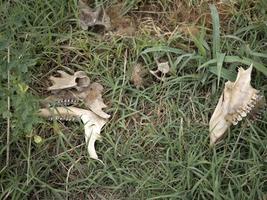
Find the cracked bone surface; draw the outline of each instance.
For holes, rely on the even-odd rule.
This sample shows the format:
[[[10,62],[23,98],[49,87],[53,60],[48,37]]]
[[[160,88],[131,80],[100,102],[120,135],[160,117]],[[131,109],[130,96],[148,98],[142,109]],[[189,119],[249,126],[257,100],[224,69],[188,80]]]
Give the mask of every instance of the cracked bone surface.
[[[49,79],[50,79],[53,84],[52,86],[48,87],[48,91],[59,90],[65,89],[74,88],[78,91],[82,91],[84,88],[88,87],[90,83],[90,79],[89,78],[84,71],[78,71],[71,75],[61,70],[56,71],[60,74],[60,77],[51,76]]]
[[[235,82],[229,81],[225,83],[225,87],[213,114],[211,118],[209,123],[210,137],[210,144],[213,145],[220,139],[231,125],[235,125],[250,113],[254,108],[260,101],[262,97],[259,95],[259,91],[255,89],[251,86],[251,79],[252,65],[246,70],[242,69],[244,68],[239,68],[238,74]]]
[[[74,107],[57,107],[55,108],[44,108],[39,110],[39,115],[42,117],[48,118],[52,117],[57,118],[70,118],[70,117],[78,119],[80,118],[84,124],[85,135],[85,139],[87,146],[88,152],[90,157],[94,159],[99,160],[95,149],[95,141],[99,139],[100,139],[100,134],[102,127],[106,124],[107,120],[100,117],[94,113],[88,110],[78,108]]]

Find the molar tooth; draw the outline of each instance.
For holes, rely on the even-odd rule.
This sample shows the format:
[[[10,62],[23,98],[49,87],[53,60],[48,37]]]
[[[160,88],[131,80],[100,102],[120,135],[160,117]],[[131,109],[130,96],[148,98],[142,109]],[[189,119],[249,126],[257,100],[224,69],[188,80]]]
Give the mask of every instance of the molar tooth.
[[[252,98],[253,100],[257,100],[259,97],[259,95],[255,94],[253,94]]]
[[[245,111],[246,109],[247,113],[251,111],[253,109],[251,107],[247,106],[245,106]]]
[[[233,125],[237,125],[238,123],[238,122],[235,118],[232,122]]]
[[[238,114],[236,117],[237,120],[240,121],[242,120],[242,116]]]
[[[241,108],[238,112],[242,117],[246,117],[247,115],[246,111],[245,111],[242,109]]]

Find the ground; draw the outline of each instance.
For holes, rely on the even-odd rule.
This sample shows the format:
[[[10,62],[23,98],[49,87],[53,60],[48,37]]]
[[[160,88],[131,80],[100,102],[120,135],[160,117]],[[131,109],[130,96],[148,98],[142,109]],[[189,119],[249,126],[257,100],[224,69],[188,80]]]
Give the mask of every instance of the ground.
[[[208,122],[220,96],[226,81],[235,79],[238,67],[246,68],[253,62],[252,85],[264,95],[267,90],[267,25],[267,6],[265,0],[227,0],[223,1],[187,0],[126,0],[122,1],[112,0],[87,2],[93,7],[103,6],[110,17],[113,29],[104,33],[96,33],[82,30],[78,22],[78,14],[77,1],[54,0],[1,0],[0,5],[0,51],[1,59],[0,110],[2,114],[0,121],[0,168],[0,199],[134,199],[245,199],[266,199],[267,191],[267,113],[263,111],[260,119],[253,121],[247,119],[228,130],[226,136],[214,147],[209,147],[209,131]],[[49,122],[36,116],[40,100],[47,95],[46,89],[49,85],[48,77],[58,69],[67,69],[84,70],[92,80],[101,83],[104,88],[103,100],[109,107],[105,110],[112,116],[101,132],[103,140],[96,145],[97,152],[103,163],[89,158],[84,141],[82,124],[74,123]],[[156,61],[169,62],[170,70],[164,82],[150,75],[149,70],[156,70]],[[135,85],[131,75],[137,63],[141,69],[142,82]],[[39,136],[41,141],[35,140]]]

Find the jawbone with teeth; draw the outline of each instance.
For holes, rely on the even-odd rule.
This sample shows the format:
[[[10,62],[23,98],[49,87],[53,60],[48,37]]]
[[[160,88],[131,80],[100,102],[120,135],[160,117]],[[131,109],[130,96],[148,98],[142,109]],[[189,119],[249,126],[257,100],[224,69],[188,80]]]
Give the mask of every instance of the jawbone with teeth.
[[[63,71],[58,71],[60,76],[58,77],[51,76],[50,79],[52,82],[54,84],[47,89],[53,93],[41,102],[43,108],[39,110],[39,116],[50,119],[54,119],[64,121],[77,120],[81,119],[84,124],[85,134],[85,138],[88,150],[89,155],[91,158],[99,160],[94,146],[96,140],[100,138],[100,134],[102,127],[106,124],[107,120],[110,116],[101,109],[108,107],[104,103],[102,98],[103,86],[98,83],[91,83],[85,72],[81,71],[76,72],[72,75],[68,74]],[[80,101],[86,108],[84,109],[76,107]]]
[[[263,97],[259,95],[259,91],[253,88],[250,83],[251,79],[252,65],[246,70],[242,69],[244,68],[239,68],[238,74],[235,82],[230,81],[226,82],[224,90],[221,96],[209,123],[210,137],[210,145],[214,145],[224,134],[226,131],[232,124],[235,125],[250,113],[253,112],[255,107],[258,107],[257,103],[258,105],[262,101]]]
[[[87,145],[89,156],[94,159],[99,160],[94,146],[95,145],[95,141],[101,138],[100,134],[102,127],[106,124],[107,120],[101,117],[100,117],[91,111],[75,107],[70,106],[68,107],[44,108],[39,110],[39,115],[42,117],[48,118],[53,117],[57,119],[60,119],[65,120],[71,118],[75,120],[81,119],[84,124],[85,136],[85,140]]]

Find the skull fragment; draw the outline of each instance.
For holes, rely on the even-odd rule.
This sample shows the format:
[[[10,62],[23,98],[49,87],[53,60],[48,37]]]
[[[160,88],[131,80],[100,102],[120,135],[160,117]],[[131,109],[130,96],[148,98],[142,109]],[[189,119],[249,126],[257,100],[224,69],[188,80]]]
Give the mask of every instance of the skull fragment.
[[[246,70],[242,69],[244,68],[239,68],[238,74],[235,82],[228,81],[225,85],[223,92],[212,116],[209,123],[210,137],[210,144],[213,145],[220,139],[221,139],[224,134],[231,125],[237,125],[239,121],[240,121],[247,116],[252,113],[256,112],[255,109],[260,109],[263,104],[262,101],[264,101],[263,96],[259,95],[259,90],[254,89],[251,85],[251,79],[252,65]]]

